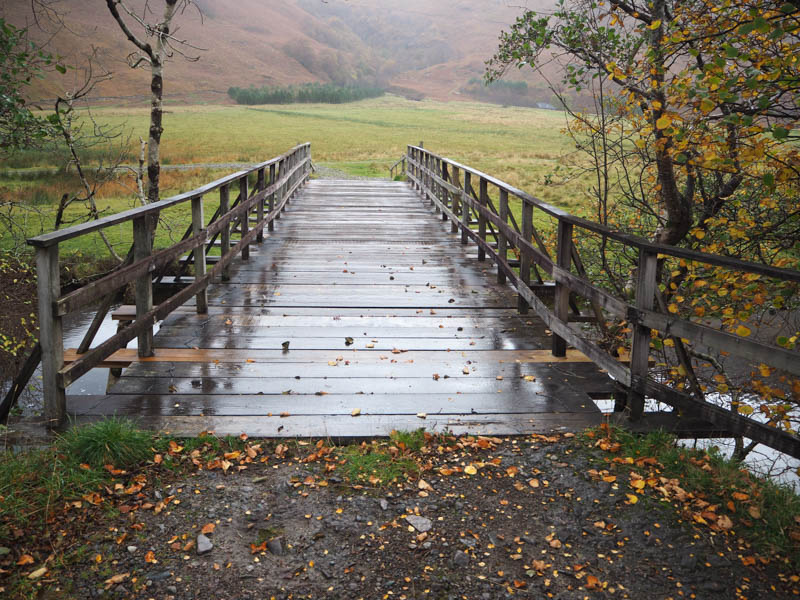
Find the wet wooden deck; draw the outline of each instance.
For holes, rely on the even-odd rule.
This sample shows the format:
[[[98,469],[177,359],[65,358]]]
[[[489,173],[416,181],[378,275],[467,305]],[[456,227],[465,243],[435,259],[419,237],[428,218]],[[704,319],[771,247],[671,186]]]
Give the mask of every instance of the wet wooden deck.
[[[590,360],[571,350],[565,359],[552,358],[548,333],[537,316],[517,314],[517,298],[511,287],[497,284],[492,262],[477,262],[475,246],[462,246],[458,237],[407,184],[393,182],[316,180],[306,186],[262,244],[252,245],[250,260],[232,265],[230,282],[212,284],[208,292],[209,314],[199,316],[188,305],[165,319],[155,337],[156,357],[133,362],[105,397],[69,397],[68,411],[82,420],[112,414],[128,416],[154,428],[193,435],[205,429],[228,435],[353,437],[389,434],[390,430],[418,428],[501,435],[558,429],[575,430],[601,421],[601,415],[591,398],[611,396],[612,383]]]

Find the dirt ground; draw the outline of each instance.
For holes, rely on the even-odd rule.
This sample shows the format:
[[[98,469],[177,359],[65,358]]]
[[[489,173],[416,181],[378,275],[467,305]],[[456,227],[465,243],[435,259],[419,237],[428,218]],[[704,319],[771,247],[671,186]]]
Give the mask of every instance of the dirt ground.
[[[318,446],[302,444],[284,456],[281,447],[243,466],[232,456],[227,467],[147,481],[136,494],[87,526],[82,537],[71,540],[72,565],[41,585],[49,598],[247,599],[252,598],[405,599],[586,598],[751,598],[787,598],[799,595],[796,572],[776,558],[752,560],[753,551],[734,532],[690,524],[654,489],[636,490],[628,476],[629,465],[619,465],[569,436],[531,436],[501,439],[463,439],[446,448],[431,446],[420,477],[386,486],[374,480],[361,485],[348,482],[334,460],[322,461]]]

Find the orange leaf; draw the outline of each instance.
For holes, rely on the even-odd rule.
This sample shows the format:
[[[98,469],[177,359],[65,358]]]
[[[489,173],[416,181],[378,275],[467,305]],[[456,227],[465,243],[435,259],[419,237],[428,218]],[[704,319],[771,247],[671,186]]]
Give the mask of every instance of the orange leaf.
[[[202,527],[201,532],[202,534],[206,535],[214,532],[215,528],[215,524],[210,522],[208,523]]]
[[[155,556],[153,551],[148,551],[145,556],[145,562],[148,563],[157,563]]]
[[[585,587],[588,589],[597,589],[600,583],[599,579],[595,576],[591,575],[587,575],[586,580]]]
[[[265,541],[260,544],[261,545],[250,544],[251,554],[255,554],[259,552],[265,552],[267,548],[267,542]]]
[[[17,562],[16,564],[20,566],[26,565],[29,564],[33,564],[35,561],[33,557],[31,555],[27,554],[23,554]]]

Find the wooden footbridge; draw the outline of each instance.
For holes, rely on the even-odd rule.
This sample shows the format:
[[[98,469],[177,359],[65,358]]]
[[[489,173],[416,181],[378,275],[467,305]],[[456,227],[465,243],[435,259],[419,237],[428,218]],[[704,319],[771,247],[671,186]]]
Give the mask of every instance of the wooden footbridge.
[[[663,384],[652,377],[649,355],[652,329],[703,342],[799,374],[797,353],[741,338],[676,317],[659,308],[655,266],[660,257],[671,256],[799,281],[798,273],[653,244],[571,216],[485,174],[412,145],[399,163],[408,182],[311,180],[311,151],[306,143],[281,156],[173,198],[29,240],[37,252],[46,421],[58,427],[68,415],[83,421],[113,414],[131,417],[150,427],[193,435],[203,430],[264,436],[368,436],[415,428],[494,434],[577,429],[603,421],[594,400],[615,398],[617,414],[648,427],[657,422],[696,434],[741,434],[797,456],[800,442],[795,436]],[[125,222],[133,225],[133,245],[123,266],[101,279],[63,296],[59,286],[58,243]],[[573,240],[580,230],[625,244],[639,253],[635,306],[614,297],[590,282]],[[182,204],[191,207],[192,223],[180,243],[154,251],[152,242],[160,211]],[[612,357],[583,330],[590,324],[603,328],[608,317],[627,320],[632,329],[632,353]],[[78,349],[63,349],[62,316],[100,300],[98,316]],[[65,388],[91,368],[110,366],[115,379],[104,396],[65,396]],[[112,312],[121,325],[116,335],[92,348],[96,330],[124,289],[133,284],[136,302]],[[552,257],[535,225],[535,210],[557,221],[557,245]],[[644,414],[645,398],[654,398],[678,409],[669,416]],[[170,268],[171,296],[154,306],[153,281],[163,281]],[[219,199],[214,215],[203,214],[209,197]],[[136,338],[139,349],[125,349]]]

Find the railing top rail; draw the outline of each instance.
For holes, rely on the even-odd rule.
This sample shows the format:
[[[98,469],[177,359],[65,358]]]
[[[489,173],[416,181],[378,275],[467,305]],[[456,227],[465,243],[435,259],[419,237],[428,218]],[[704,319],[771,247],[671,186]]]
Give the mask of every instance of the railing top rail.
[[[591,231],[629,246],[655,254],[661,254],[692,261],[714,265],[800,283],[800,270],[787,269],[760,264],[729,257],[707,253],[680,247],[658,244],[637,236],[613,230],[603,225],[578,217],[545,202],[495,177],[446,157],[434,153],[422,147],[409,145],[410,149],[420,151],[479,177],[525,202],[562,221]]]
[[[111,226],[151,214],[156,214],[164,209],[206,194],[259,170],[263,169],[284,159],[302,148],[310,146],[309,142],[296,146],[285,153],[266,161],[228,175],[195,189],[175,195],[160,201],[95,220],[30,238],[26,241],[29,245],[37,247],[46,247]]]

